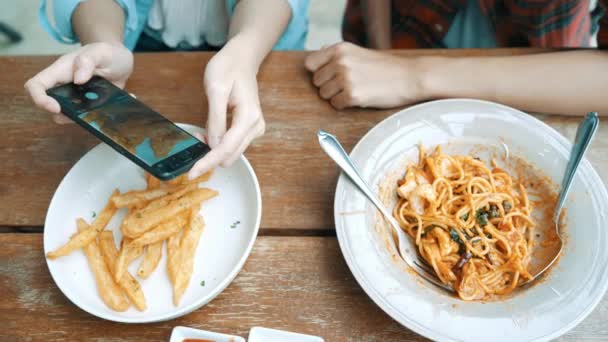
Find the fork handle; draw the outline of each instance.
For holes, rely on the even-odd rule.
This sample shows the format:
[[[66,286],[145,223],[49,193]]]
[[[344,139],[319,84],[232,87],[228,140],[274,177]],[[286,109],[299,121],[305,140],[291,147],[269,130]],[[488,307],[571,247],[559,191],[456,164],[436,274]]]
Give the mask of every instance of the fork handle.
[[[372,202],[391,224],[396,230],[399,226],[398,223],[374,194],[367,183],[363,179],[358,170],[335,136],[322,130],[319,130],[317,135],[322,148],[327,154],[342,170],[367,198]]]
[[[563,207],[573,179],[579,164],[583,157],[591,141],[598,126],[599,122],[598,114],[595,112],[589,112],[581,122],[578,127],[575,139],[561,185],[558,201],[554,215],[554,220],[557,225],[560,213]]]

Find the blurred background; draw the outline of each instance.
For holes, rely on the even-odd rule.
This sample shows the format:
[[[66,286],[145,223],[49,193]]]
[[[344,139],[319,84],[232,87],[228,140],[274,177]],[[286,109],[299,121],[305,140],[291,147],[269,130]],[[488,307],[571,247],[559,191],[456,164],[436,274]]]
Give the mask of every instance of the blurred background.
[[[0,55],[28,55],[61,54],[75,49],[79,45],[68,45],[59,43],[52,39],[41,27],[38,20],[39,0],[0,0],[0,27],[4,27],[17,33],[22,38],[18,43],[12,43],[10,37],[4,34],[0,34]],[[346,0],[311,0],[309,8],[309,31],[306,48],[310,50],[317,49],[325,45],[334,43],[341,40],[340,26]]]

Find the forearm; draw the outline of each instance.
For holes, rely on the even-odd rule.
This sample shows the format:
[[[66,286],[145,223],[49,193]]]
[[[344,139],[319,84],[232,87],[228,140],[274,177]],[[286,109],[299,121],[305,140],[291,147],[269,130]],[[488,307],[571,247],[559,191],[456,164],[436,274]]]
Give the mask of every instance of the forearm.
[[[427,99],[463,97],[484,99],[506,104],[526,111],[567,115],[582,115],[590,111],[596,111],[603,114],[608,114],[608,52],[596,51],[571,51],[522,56],[457,58],[431,57],[423,58],[419,61],[423,76],[422,87]]]
[[[284,0],[241,0],[237,5],[230,24],[228,44],[239,44],[239,49],[242,53],[243,62],[249,64],[257,71],[262,62],[280,37],[290,21],[292,13],[289,4]]]
[[[125,18],[123,10],[115,1],[101,0],[88,0],[79,4],[72,16],[72,23],[73,29],[83,45],[96,42],[118,43],[122,45],[124,32],[124,24]]]
[[[368,46],[375,49],[391,49],[391,35],[390,31],[391,15],[391,11],[390,0],[361,0],[362,4],[362,8],[364,15],[366,32],[368,40]]]

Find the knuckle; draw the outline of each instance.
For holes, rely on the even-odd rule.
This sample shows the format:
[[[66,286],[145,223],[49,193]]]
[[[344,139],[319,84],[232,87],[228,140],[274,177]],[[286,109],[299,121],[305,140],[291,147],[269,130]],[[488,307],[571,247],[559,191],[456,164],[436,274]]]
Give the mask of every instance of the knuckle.
[[[350,43],[346,42],[341,42],[337,44],[336,44],[334,49],[337,56],[342,55],[346,53],[349,49],[350,47]]]
[[[335,97],[331,99],[330,103],[334,108],[339,109],[343,109],[343,108],[340,101],[336,98],[338,97]]]
[[[318,72],[316,72],[313,77],[313,84],[318,87],[321,86],[321,74]]]
[[[347,70],[347,66],[348,62],[347,58],[348,57],[343,54],[339,54],[338,56],[337,54],[334,60],[337,66],[338,71],[343,71]]]
[[[353,82],[353,77],[351,72],[347,69],[343,71],[345,72],[341,72],[339,76],[339,80],[341,83],[342,84],[346,86],[346,85],[350,87],[350,86]]]

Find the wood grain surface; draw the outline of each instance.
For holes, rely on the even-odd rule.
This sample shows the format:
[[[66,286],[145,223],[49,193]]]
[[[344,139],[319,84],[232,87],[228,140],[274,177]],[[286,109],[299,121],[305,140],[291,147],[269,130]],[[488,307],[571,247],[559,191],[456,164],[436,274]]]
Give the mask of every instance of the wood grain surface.
[[[260,235],[244,268],[233,283],[210,304],[184,317],[167,322],[141,325],[113,323],[99,319],[77,308],[58,289],[51,278],[44,259],[41,232],[49,202],[60,181],[77,160],[99,142],[76,125],[59,126],[53,123],[49,115],[35,108],[30,102],[23,89],[24,82],[53,61],[57,57],[0,57],[0,157],[0,287],[0,341],[143,341],[167,341],[174,326],[181,325],[246,336],[252,326],[262,326],[319,335],[327,341],[425,341],[425,339],[395,322],[373,303],[354,280],[341,255],[333,228],[333,196],[338,173],[337,168],[321,151],[316,140],[316,131],[321,128],[335,133],[348,150],[375,124],[401,108],[386,110],[353,110],[337,111],[319,98],[302,63],[307,52],[272,52],[258,75],[261,103],[267,123],[267,134],[254,142],[246,153],[260,180],[264,205]],[[169,53],[165,54],[137,54],[134,72],[126,89],[172,120],[204,126],[207,110],[202,85],[202,73],[211,53]],[[559,341],[608,341],[608,300],[604,299],[590,316]],[[603,120],[587,156],[604,181],[608,183],[608,122]],[[544,52],[545,50],[515,49],[489,50],[429,50],[393,51],[401,56],[442,55],[450,56],[509,55]],[[578,119],[547,115],[536,116],[570,139],[574,137]]]
[[[180,325],[238,335],[246,337],[251,326],[260,326],[283,329],[322,336],[327,341],[426,341],[424,338],[401,326],[378,308],[364,292],[353,278],[341,255],[338,245],[334,237],[259,237],[245,266],[232,284],[210,304],[186,316],[167,322],[148,324],[122,324],[101,320],[77,308],[57,289],[48,273],[42,250],[42,234],[0,234],[0,283],[2,287],[0,341],[24,340],[121,341],[168,340],[172,327]],[[604,341],[608,339],[608,327],[604,322],[608,309],[608,300],[604,299],[591,315],[575,329],[562,337],[560,341]]]
[[[337,111],[319,98],[302,63],[307,52],[274,52],[267,59],[259,74],[260,97],[267,124],[266,135],[255,141],[246,154],[253,165],[261,184],[263,201],[262,230],[321,230],[333,227],[333,195],[338,174],[337,168],[320,150],[315,135],[319,127],[335,133],[349,150],[375,124],[400,109],[382,110],[360,109]],[[30,102],[23,89],[23,82],[53,61],[57,57],[1,57],[0,62],[0,128],[0,152],[3,164],[0,168],[0,200],[3,204],[0,214],[0,227],[42,227],[49,202],[61,179],[80,157],[97,143],[96,139],[75,125],[55,125],[47,114],[35,108]],[[205,126],[207,107],[202,85],[202,73],[211,53],[172,53],[168,54],[137,54],[134,72],[126,89],[172,120]],[[604,181],[608,180],[608,122],[603,121],[588,156]],[[507,55],[540,52],[527,49],[497,49],[493,50],[428,50],[394,51],[401,56],[434,55],[462,56],[467,55]],[[571,139],[574,135],[578,119],[547,115],[538,117]]]

